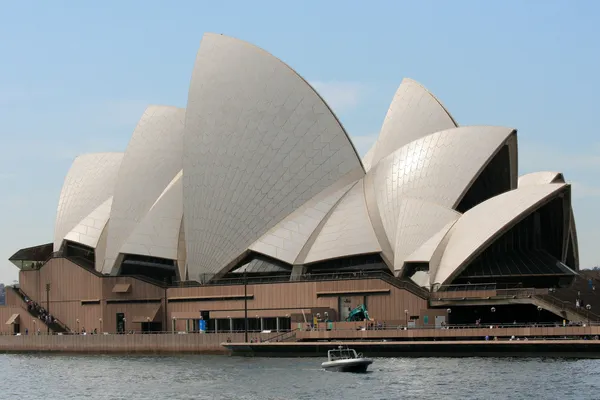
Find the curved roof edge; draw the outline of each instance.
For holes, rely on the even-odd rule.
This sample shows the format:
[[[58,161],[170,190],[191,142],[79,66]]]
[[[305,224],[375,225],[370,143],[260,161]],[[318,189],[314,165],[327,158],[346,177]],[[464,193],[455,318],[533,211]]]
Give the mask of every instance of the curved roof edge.
[[[109,226],[104,269],[117,269],[115,262],[121,249],[135,230],[167,187],[182,168],[183,158],[183,139],[186,108],[168,106],[150,105],[145,109],[132,133],[120,167],[114,190],[114,198],[110,218],[111,222]]]
[[[85,245],[94,248],[96,248],[109,218],[113,197],[111,196],[87,216],[63,238],[67,240]]]
[[[375,234],[369,217],[363,187],[362,179],[349,189],[334,206],[324,220],[325,221],[307,252],[304,260],[298,260],[298,264],[307,264],[359,254],[377,253],[381,252],[381,247]]]
[[[482,203],[466,212],[454,225],[446,235],[448,242],[442,255],[432,284],[447,285],[474,259],[496,239],[519,222],[528,215],[565,191],[571,189],[569,184],[551,184],[525,187],[501,194]]]
[[[503,128],[511,131],[510,132],[502,144],[501,142],[498,146],[488,158],[480,167],[476,174],[472,178],[468,185],[464,189],[454,204],[452,208],[456,208],[460,203],[469,190],[494,158],[505,145],[508,146],[509,152],[511,190],[518,188],[518,168],[517,129],[506,127],[493,127],[496,128]]]
[[[119,254],[132,254],[155,257],[172,260],[178,260],[178,248],[183,209],[183,193],[182,170],[170,182],[144,216],[136,225],[127,237],[119,250]],[[114,269],[120,267],[115,265]]]
[[[364,177],[364,167],[350,137],[330,107],[310,84],[289,66],[263,49],[241,40],[216,34],[205,34],[197,54],[189,90],[184,141],[184,181],[189,184],[184,191],[185,222],[188,269],[190,275],[225,273],[241,253],[299,207],[354,168]],[[207,186],[215,191],[220,204],[211,196],[199,194]],[[206,175],[207,167],[215,168],[218,173]],[[210,148],[217,148],[226,154],[217,154]],[[229,177],[229,181],[222,180],[221,175]]]
[[[435,234],[412,253],[404,259],[404,264],[412,262],[430,262],[436,250],[440,245],[444,237],[451,228],[456,222],[458,218],[457,219],[448,223],[443,227]]]
[[[433,133],[458,127],[457,123],[437,98],[421,84],[411,79],[405,78],[401,82],[394,95],[386,114],[381,128],[371,166],[375,165],[390,154],[408,144]]]
[[[394,251],[394,273],[398,275],[402,275],[407,257],[429,240],[445,226],[453,223],[460,218],[461,214],[454,210],[425,200],[413,198],[403,198],[401,201],[397,210],[398,218],[398,222],[396,228]]]
[[[540,171],[522,175],[518,179],[518,187],[522,187],[534,185],[539,185],[555,183],[565,183],[565,179],[562,173],[558,172],[550,171]]]
[[[99,153],[88,153],[80,155],[75,158],[64,179],[59,198],[54,228],[54,250],[58,251],[62,244],[64,237],[99,206],[114,194],[115,184],[124,154],[120,152],[103,152]]]
[[[258,46],[251,43],[235,37],[226,35],[219,34],[212,32],[207,32],[202,37],[211,35],[216,36],[225,36],[231,39],[238,41],[254,48],[260,51],[265,53],[271,57],[277,60],[291,71],[307,85],[318,97],[323,103],[337,122],[340,127],[344,133],[352,148],[364,172],[366,173],[365,167],[362,163],[362,160],[355,146],[347,132],[345,128],[336,114],[327,102],[313,86],[301,75],[293,68],[288,64],[268,51]]]
[[[403,79],[414,83],[418,85],[432,97],[440,106],[446,113],[448,116],[452,121],[456,127],[459,127],[459,125],[452,115],[440,100],[430,91],[422,84],[419,82],[411,78],[405,78]]]
[[[251,245],[248,249],[293,265],[297,264],[299,259],[303,259],[314,241],[314,237],[322,227],[323,223],[339,201],[350,188],[361,178],[362,172],[355,168],[340,179],[334,184],[320,192],[286,217]]]

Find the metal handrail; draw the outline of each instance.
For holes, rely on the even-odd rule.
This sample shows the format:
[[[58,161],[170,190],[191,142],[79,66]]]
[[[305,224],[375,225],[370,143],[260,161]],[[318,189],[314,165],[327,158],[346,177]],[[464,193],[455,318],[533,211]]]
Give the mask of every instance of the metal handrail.
[[[554,305],[560,305],[563,309],[567,308],[579,315],[583,315],[584,314],[589,317],[593,316],[596,320],[600,321],[600,315],[597,314],[583,307],[578,308],[570,302],[565,300],[562,300],[550,294],[546,294],[540,295],[535,296],[542,300],[547,301]]]

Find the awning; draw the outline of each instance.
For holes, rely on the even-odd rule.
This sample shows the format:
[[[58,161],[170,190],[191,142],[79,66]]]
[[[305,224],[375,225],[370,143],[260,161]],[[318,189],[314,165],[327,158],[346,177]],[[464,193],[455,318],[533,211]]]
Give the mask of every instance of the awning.
[[[132,320],[133,323],[156,322],[160,322],[157,320],[159,316],[159,312],[161,309],[161,305],[159,305],[151,309],[149,309],[145,315],[134,316]]]
[[[17,313],[18,314],[14,314],[7,320],[6,324],[8,325],[17,324],[19,323],[19,314]]]
[[[131,289],[131,284],[127,283],[118,283],[120,284],[115,284],[112,290],[113,293],[129,293]]]

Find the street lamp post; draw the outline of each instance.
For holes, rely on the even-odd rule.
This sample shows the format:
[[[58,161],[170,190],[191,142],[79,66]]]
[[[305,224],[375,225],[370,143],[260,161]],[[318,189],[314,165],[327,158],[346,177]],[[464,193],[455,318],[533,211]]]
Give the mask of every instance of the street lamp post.
[[[405,320],[406,328],[408,328],[408,315],[409,311],[406,309],[404,310],[405,316]]]
[[[537,307],[538,315],[537,320],[538,326],[540,323],[540,317],[541,311],[544,309],[540,306]]]
[[[80,320],[78,319],[76,319],[77,329],[77,334],[81,333],[80,332],[79,328]]]
[[[445,311],[447,311],[447,317],[448,323],[446,324],[450,325],[450,315],[452,311],[451,308],[449,308]]]
[[[99,318],[100,330],[100,334],[103,334],[103,325],[102,327],[103,322],[102,318]]]

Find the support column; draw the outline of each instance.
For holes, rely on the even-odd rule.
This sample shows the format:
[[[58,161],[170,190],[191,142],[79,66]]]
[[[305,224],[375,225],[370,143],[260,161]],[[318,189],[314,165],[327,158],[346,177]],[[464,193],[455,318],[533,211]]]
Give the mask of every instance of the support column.
[[[280,332],[280,317],[276,317],[276,331],[279,332]]]
[[[229,320],[230,326],[230,333],[233,333],[233,320],[230,316]]]
[[[213,320],[215,321],[214,325],[215,333],[219,332],[218,331],[218,319]]]
[[[260,319],[260,330],[263,331],[264,329],[264,319],[262,316]]]

